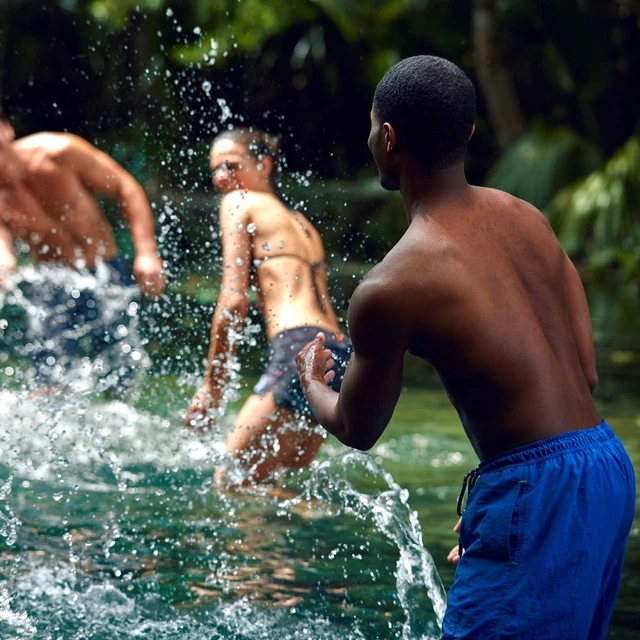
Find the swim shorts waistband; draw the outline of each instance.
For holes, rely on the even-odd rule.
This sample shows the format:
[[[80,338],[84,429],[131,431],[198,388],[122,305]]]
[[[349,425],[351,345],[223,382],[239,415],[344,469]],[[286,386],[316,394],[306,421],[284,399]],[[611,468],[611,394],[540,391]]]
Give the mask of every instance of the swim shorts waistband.
[[[591,428],[563,433],[518,447],[480,463],[476,471],[481,474],[502,469],[509,466],[537,462],[554,456],[561,455],[574,451],[588,449],[594,446],[608,442],[616,438],[615,434],[604,418],[601,423]]]

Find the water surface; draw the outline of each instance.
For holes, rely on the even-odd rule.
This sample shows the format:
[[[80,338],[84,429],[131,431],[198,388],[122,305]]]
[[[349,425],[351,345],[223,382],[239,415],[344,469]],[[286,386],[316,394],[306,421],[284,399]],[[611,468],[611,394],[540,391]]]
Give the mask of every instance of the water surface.
[[[391,424],[371,454],[352,453],[331,437],[310,469],[282,474],[272,487],[223,493],[212,486],[211,473],[223,458],[220,432],[201,438],[182,429],[184,409],[195,386],[197,363],[165,373],[153,368],[126,400],[92,392],[85,384],[58,396],[34,398],[16,374],[28,370],[28,360],[13,352],[4,359],[5,376],[0,401],[0,638],[321,638],[435,638],[444,603],[442,589],[453,581],[453,568],[446,564],[446,554],[454,544],[455,504],[463,474],[478,462],[446,397],[427,367],[409,357],[407,364],[407,382]],[[640,401],[637,394],[640,366],[640,338],[634,328],[639,306],[636,297],[595,290],[590,291],[601,381],[597,403],[639,466]],[[637,518],[629,543],[622,585],[609,638],[639,638],[640,616],[637,596],[640,583],[640,529]],[[219,431],[226,430],[260,367],[245,363],[236,401],[231,403]]]

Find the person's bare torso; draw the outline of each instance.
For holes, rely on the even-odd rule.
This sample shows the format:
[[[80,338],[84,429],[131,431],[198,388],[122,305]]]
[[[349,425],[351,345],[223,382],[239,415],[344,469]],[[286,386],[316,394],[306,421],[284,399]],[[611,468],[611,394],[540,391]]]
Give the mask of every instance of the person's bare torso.
[[[5,208],[8,218],[5,222],[13,232],[29,244],[33,258],[38,261],[56,261],[71,266],[83,265],[93,268],[97,258],[108,260],[117,255],[117,248],[110,225],[103,214],[93,193],[81,180],[76,169],[65,161],[64,150],[68,140],[66,134],[48,133],[39,133],[17,140],[14,144],[14,150],[24,165],[24,173],[21,183],[14,193],[6,196]]]
[[[565,255],[542,214],[529,205],[503,193],[487,189],[471,188],[466,199],[433,217],[427,215],[415,218],[402,239],[371,275],[403,283],[390,303],[396,306],[398,318],[407,333],[410,352],[427,360],[434,366],[481,460],[526,443],[571,430],[594,427],[600,420],[582,370],[568,314],[564,275]]]
[[[315,326],[338,332],[339,326],[328,295],[325,259],[321,238],[316,230],[300,212],[290,210],[273,194],[252,192],[247,199],[250,207],[250,231],[253,237],[252,256],[259,299],[259,306],[264,317],[269,338],[285,330],[302,326]]]

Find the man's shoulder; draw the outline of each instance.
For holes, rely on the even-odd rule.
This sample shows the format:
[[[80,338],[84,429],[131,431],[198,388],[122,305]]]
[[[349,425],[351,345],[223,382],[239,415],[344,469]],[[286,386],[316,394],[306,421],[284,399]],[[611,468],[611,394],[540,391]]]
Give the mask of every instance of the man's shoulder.
[[[436,235],[410,228],[400,240],[374,268],[366,276],[356,290],[357,299],[364,300],[366,304],[388,309],[395,314],[415,312],[417,306],[421,308],[438,304],[449,297],[456,288],[458,274],[466,268],[466,261],[461,254],[461,249],[444,235]]]
[[[513,195],[498,189],[486,187],[476,187],[485,197],[491,204],[505,211],[509,211],[515,215],[520,216],[525,216],[532,220],[547,223],[547,219],[543,213],[532,204]]]
[[[422,286],[431,281],[437,281],[442,278],[442,273],[454,268],[457,261],[463,257],[461,247],[438,224],[428,220],[411,224],[404,234],[388,253],[380,264],[388,275],[393,281],[402,283],[406,287],[415,284]]]
[[[46,152],[51,154],[55,154],[63,151],[71,145],[75,143],[75,139],[79,139],[78,137],[68,133],[43,131],[26,136],[18,139],[14,142],[14,146],[18,149],[32,149]]]
[[[411,283],[415,276],[408,268],[411,262],[407,257],[399,252],[394,252],[395,248],[368,272],[356,288],[352,297],[353,301],[369,306],[394,309],[403,304],[413,288]]]
[[[63,132],[50,132],[46,131],[33,134],[16,140],[14,144],[17,151],[26,154],[49,159],[57,163],[61,164],[78,159],[78,154],[86,155],[97,152],[96,148],[84,139],[74,134]]]
[[[356,288],[349,302],[348,320],[349,328],[354,345],[358,343],[358,336],[367,336],[371,339],[371,334],[384,333],[389,330],[400,329],[401,319],[404,315],[399,308],[398,304],[397,291],[389,277],[389,273],[384,269],[384,265],[378,264],[365,277]]]

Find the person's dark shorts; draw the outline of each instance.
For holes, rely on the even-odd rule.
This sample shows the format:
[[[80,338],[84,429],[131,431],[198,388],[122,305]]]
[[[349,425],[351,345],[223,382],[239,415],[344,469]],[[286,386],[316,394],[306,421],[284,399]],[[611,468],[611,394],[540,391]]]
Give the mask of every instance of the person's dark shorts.
[[[325,347],[332,351],[335,364],[334,369],[336,374],[330,385],[333,390],[339,391],[347,364],[351,355],[351,342],[342,334],[337,334],[312,326],[305,326],[291,329],[281,332],[274,337],[270,344],[268,364],[264,373],[254,387],[253,392],[258,395],[263,395],[269,392],[273,393],[276,404],[280,407],[291,410],[302,416],[309,417],[313,415],[304,395],[298,374],[295,359],[298,352],[320,332],[324,333],[326,339]]]
[[[604,419],[601,424],[589,429],[569,432],[518,448],[481,464],[475,472],[477,480],[470,490],[467,506],[462,517],[460,541],[464,550],[448,595],[448,607],[444,618],[442,639],[604,640],[618,591],[627,541],[635,511],[635,480],[633,467],[624,447]]]
[[[82,286],[81,272],[78,272],[78,283],[72,278],[62,282],[46,278],[32,284],[27,292],[27,298],[37,313],[28,320],[27,340],[33,345],[32,353],[41,381],[50,382],[69,369],[78,358],[85,356],[93,358],[108,348],[115,346],[128,336],[132,316],[128,307],[131,302],[139,297],[137,293],[122,295],[126,286],[129,293],[134,282],[130,271],[124,260],[118,256],[98,267],[87,271],[88,278],[86,286]]]

